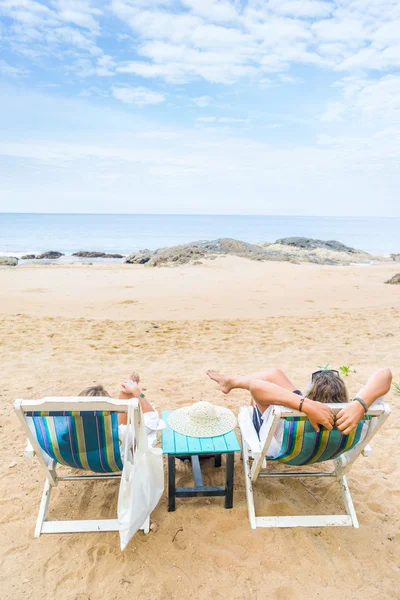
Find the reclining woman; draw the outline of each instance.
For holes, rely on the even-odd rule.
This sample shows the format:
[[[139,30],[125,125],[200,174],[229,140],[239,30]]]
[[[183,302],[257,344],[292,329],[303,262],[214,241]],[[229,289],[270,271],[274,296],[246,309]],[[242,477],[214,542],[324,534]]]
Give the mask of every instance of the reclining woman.
[[[329,430],[335,425],[345,435],[350,433],[362,419],[364,415],[375,400],[389,392],[392,380],[392,373],[387,367],[377,371],[371,376],[366,384],[350,402],[346,387],[337,370],[320,370],[313,373],[310,378],[305,395],[293,384],[284,372],[278,369],[273,369],[238,377],[230,377],[213,370],[208,370],[207,375],[219,385],[222,392],[227,395],[232,389],[241,389],[249,391],[252,398],[251,402],[254,407],[253,416],[253,424],[261,440],[264,441],[263,428],[267,409],[272,405],[279,405],[300,411],[306,414],[315,430],[319,432],[319,424]],[[327,403],[348,403],[346,407],[340,410],[335,419]]]
[[[129,378],[121,384],[121,388],[118,397],[120,399],[126,399],[137,398],[140,402],[143,413],[144,420],[148,442],[149,446],[154,446],[157,441],[157,431],[164,428],[165,424],[160,418],[153,404],[148,401],[144,394],[140,385],[140,378],[138,374],[134,372]],[[106,391],[102,385],[95,385],[82,390],[78,396],[95,397],[110,397],[110,394]],[[127,426],[127,413],[120,413],[118,416],[118,434],[120,445],[125,437]]]

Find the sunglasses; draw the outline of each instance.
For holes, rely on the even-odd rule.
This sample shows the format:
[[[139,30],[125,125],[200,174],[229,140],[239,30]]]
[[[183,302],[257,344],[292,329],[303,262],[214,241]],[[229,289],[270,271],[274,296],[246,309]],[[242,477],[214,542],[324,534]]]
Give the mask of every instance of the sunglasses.
[[[314,377],[319,373],[336,373],[339,377],[340,375],[339,371],[331,369],[321,369],[312,373],[311,378],[312,382],[314,381]]]

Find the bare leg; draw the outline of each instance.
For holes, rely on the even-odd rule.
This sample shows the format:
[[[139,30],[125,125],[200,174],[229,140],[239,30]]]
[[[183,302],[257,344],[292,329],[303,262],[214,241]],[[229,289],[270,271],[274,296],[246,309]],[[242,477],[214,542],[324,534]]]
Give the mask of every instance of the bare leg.
[[[293,393],[296,388],[284,373],[278,369],[272,369],[270,370],[236,378],[223,375],[215,371],[208,371],[207,375],[219,384],[222,391],[227,394],[233,389],[244,389],[250,391],[252,398],[252,404],[257,405],[262,413],[271,405],[281,405],[298,411],[300,400],[299,396]],[[331,430],[333,426],[333,416],[330,408],[326,405],[318,402],[314,402],[305,398],[302,405],[302,410],[308,417],[313,427],[319,432],[319,424]]]
[[[250,374],[243,376],[235,377],[227,376],[211,369],[207,371],[207,375],[219,385],[222,392],[228,394],[233,389],[244,389],[250,391],[250,382],[255,380],[269,382],[281,387],[289,391],[294,391],[296,388],[283,371],[279,369],[272,368],[265,371]]]

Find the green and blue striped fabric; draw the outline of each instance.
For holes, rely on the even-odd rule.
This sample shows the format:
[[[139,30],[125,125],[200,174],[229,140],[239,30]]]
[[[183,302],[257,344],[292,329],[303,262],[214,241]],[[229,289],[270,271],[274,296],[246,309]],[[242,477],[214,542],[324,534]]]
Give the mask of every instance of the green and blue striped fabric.
[[[73,412],[69,411],[57,412],[32,412],[25,415],[32,419],[37,440],[41,448],[46,454],[59,463],[73,468],[88,470],[99,473],[118,472],[122,470],[122,464],[118,434],[118,413],[97,411]]]
[[[317,433],[306,417],[287,417],[284,421],[284,427],[281,447],[279,453],[275,456],[266,459],[287,463],[285,464],[300,466],[334,459],[353,448],[360,440],[365,421],[360,421],[356,429],[347,435],[343,435],[339,429],[335,428],[330,431],[322,427]],[[366,417],[367,421],[371,417]]]

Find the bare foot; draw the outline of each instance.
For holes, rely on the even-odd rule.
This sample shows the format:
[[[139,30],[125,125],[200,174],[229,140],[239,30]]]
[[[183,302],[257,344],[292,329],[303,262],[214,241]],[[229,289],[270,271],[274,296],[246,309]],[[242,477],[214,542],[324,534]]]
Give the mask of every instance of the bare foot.
[[[140,377],[138,373],[134,371],[130,376],[129,380],[130,379],[136,383],[139,384],[140,382]],[[146,391],[147,388],[143,386],[142,389],[144,391]]]
[[[131,379],[121,383],[121,392],[125,395],[131,397],[139,398],[140,395],[142,391],[137,382]]]
[[[222,393],[227,394],[231,391],[232,387],[230,378],[214,370],[207,370],[206,373],[209,377],[219,385]]]
[[[140,377],[138,373],[134,371],[130,376],[129,380],[130,379],[138,384],[139,384],[140,380]]]

